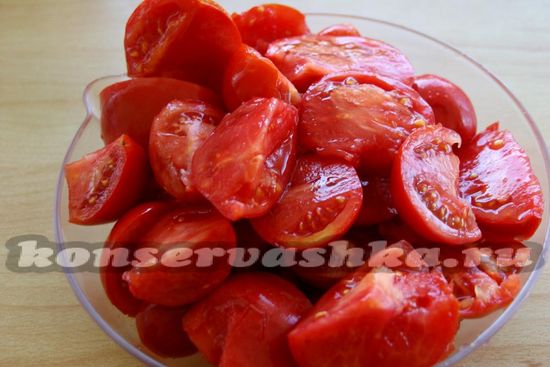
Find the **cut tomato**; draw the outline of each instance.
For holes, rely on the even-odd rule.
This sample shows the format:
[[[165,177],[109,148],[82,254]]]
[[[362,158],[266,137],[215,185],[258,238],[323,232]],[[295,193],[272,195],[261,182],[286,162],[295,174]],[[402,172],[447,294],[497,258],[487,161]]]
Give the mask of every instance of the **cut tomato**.
[[[194,154],[191,177],[194,185],[222,214],[233,221],[243,218],[249,218],[263,215],[272,207],[279,198],[287,184],[294,166],[296,145],[295,136],[298,119],[297,108],[274,98],[268,99],[259,99],[248,101],[231,114],[227,115],[213,133]]]
[[[368,170],[388,171],[400,145],[409,134],[418,128],[434,123],[434,117],[431,109],[414,90],[398,82],[375,75],[358,72],[348,72],[329,76],[311,87],[303,97],[303,108],[300,129],[300,142],[306,149],[313,150],[322,155],[344,159],[355,166],[362,165]]]
[[[69,209],[69,221],[76,224],[90,225],[105,223],[115,220],[136,203],[141,197],[148,174],[146,154],[141,147],[125,134],[100,150],[87,154],[81,160],[65,165],[65,175],[68,183]]]
[[[477,127],[477,120],[475,110],[469,98],[460,87],[449,81],[439,76],[430,74],[416,76],[412,86],[433,109],[435,116],[436,122],[459,133],[464,144],[470,141],[476,133]]]
[[[439,125],[425,127],[414,132],[408,137],[400,148],[393,166],[391,181],[391,191],[395,207],[403,220],[412,228],[422,236],[431,241],[454,245],[473,243],[481,238],[481,233],[477,225],[472,209],[469,204],[459,197],[458,188],[459,166],[459,159],[453,152],[453,145],[460,145],[460,136],[455,132]]]
[[[126,134],[147,149],[151,125],[154,119],[168,103],[175,99],[197,99],[216,105],[220,104],[218,97],[208,89],[192,83],[166,78],[137,78],[113,84],[106,88],[100,93],[101,109],[101,121],[102,139],[107,144],[115,140],[122,134]]]
[[[361,179],[361,183],[363,188],[363,204],[359,215],[355,223],[358,226],[369,226],[378,224],[390,220],[397,215],[397,212],[393,205],[390,189],[389,177],[381,176],[369,176]]]
[[[254,48],[262,54],[265,53],[270,43],[278,39],[302,35],[310,32],[305,20],[305,16],[299,11],[291,7],[280,4],[266,4],[254,7],[240,14],[234,13],[232,17],[240,31],[243,42]]]
[[[266,54],[289,80],[302,92],[328,74],[354,70],[358,70],[394,79],[410,85],[414,72],[410,63],[400,51],[383,42],[363,37],[342,37],[311,35],[282,39],[271,44]]]
[[[248,273],[234,276],[206,298],[192,307],[184,317],[183,327],[205,358],[212,364],[227,367],[290,367],[295,366],[287,344],[287,335],[304,313],[308,311],[311,305],[307,298],[292,284],[274,275],[263,273]]]
[[[252,220],[253,227],[266,241],[279,246],[288,247],[305,248],[324,245],[346,233],[353,223],[360,211],[362,199],[362,192],[361,183],[355,170],[349,165],[315,156],[302,157],[298,162],[289,187],[275,206],[265,216]]]
[[[152,125],[149,149],[150,162],[156,179],[163,188],[175,198],[188,201],[196,201],[202,197],[194,187],[190,180],[191,163],[194,153],[203,142],[208,138],[224,115],[222,111],[211,105],[197,100],[184,100],[170,102],[155,119]]]
[[[357,36],[357,37],[361,36],[360,32],[351,24],[335,24],[337,25],[330,26],[322,30],[317,34],[320,36]]]
[[[226,106],[232,111],[239,107],[243,103],[257,97],[261,97],[268,98],[272,97],[277,98],[294,105],[298,105],[300,101],[300,96],[297,90],[290,82],[275,66],[270,60],[262,56],[251,47],[244,45],[240,51],[235,54],[226,70],[223,83],[223,95]]]
[[[495,123],[476,136],[469,145],[465,146],[459,153],[461,161],[460,180],[460,190],[463,196],[471,205],[477,221],[483,231],[498,233],[501,237],[506,235],[510,238],[525,239],[531,237],[541,223],[544,207],[542,190],[539,182],[533,171],[527,154],[519,145],[509,131],[499,129],[499,124]]]

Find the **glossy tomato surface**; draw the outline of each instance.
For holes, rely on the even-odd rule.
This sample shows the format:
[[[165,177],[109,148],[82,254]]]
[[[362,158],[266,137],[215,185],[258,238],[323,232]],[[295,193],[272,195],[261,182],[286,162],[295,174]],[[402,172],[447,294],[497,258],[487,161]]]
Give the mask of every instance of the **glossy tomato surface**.
[[[150,164],[156,179],[163,189],[177,199],[189,201],[196,201],[202,197],[194,187],[190,178],[191,164],[195,152],[204,141],[208,138],[224,115],[222,111],[210,104],[197,100],[183,100],[170,102],[154,120],[151,129],[149,149]]]
[[[225,72],[223,83],[223,96],[225,104],[229,110],[233,111],[243,103],[255,98],[260,97],[268,98],[272,97],[277,98],[294,105],[298,105],[300,101],[300,96],[297,90],[290,82],[275,66],[270,60],[262,56],[250,46],[243,45],[240,51],[236,53],[231,60]]]
[[[401,83],[375,75],[358,72],[347,72],[329,76],[309,88],[303,97],[302,119],[300,125],[300,142],[305,149],[313,150],[322,155],[343,159],[355,166],[363,166],[371,170],[388,171],[400,145],[411,132],[434,122],[433,111],[414,90]]]
[[[291,350],[300,367],[330,367],[337,366],[356,367],[387,366],[430,367],[441,359],[449,352],[459,324],[458,309],[458,302],[451,292],[444,278],[437,273],[402,273],[379,269],[368,273],[363,270],[358,271],[329,290],[289,335],[289,342]]]
[[[254,48],[261,53],[265,53],[270,43],[279,39],[311,33],[306,23],[305,16],[299,11],[291,7],[280,4],[264,4],[252,8],[240,14],[234,13],[232,17],[238,28],[241,34],[243,42]]]
[[[235,247],[235,234],[230,222],[210,207],[180,207],[163,215],[143,238],[143,243],[134,254],[136,258],[133,268],[124,274],[124,279],[128,282],[130,291],[135,297],[154,304],[169,306],[179,306],[192,303],[205,296],[221,283],[229,274],[231,269],[227,257],[227,250]],[[201,251],[205,253],[202,258],[198,255]]]
[[[266,54],[289,80],[302,92],[328,74],[354,70],[363,71],[394,79],[410,85],[414,72],[410,63],[400,51],[383,42],[363,37],[346,37],[311,35],[304,36],[282,39],[271,44]]]
[[[69,205],[69,221],[76,224],[91,225],[109,222],[117,219],[139,200],[143,192],[148,173],[147,166],[147,160],[144,150],[128,136],[124,135],[100,150],[88,154],[78,161],[67,164],[64,169],[68,185]]]
[[[408,137],[400,148],[393,166],[391,181],[391,192],[394,204],[401,217],[408,225],[425,238],[434,241],[454,245],[465,244],[475,242],[482,237],[469,203],[461,198],[458,191],[459,159],[453,152],[453,146],[460,144],[460,136],[451,130],[438,125],[425,127],[414,132]]]
[[[225,216],[233,221],[243,218],[257,217],[266,213],[277,201],[289,180],[294,166],[296,145],[295,136],[298,120],[297,108],[275,98],[261,99],[250,100],[224,118],[214,132],[196,151],[192,165],[192,181],[196,188]]]
[[[252,220],[253,227],[268,242],[279,246],[288,247],[305,248],[324,245],[347,232],[355,220],[360,211],[362,200],[362,192],[361,183],[354,168],[343,163],[316,156],[309,156],[299,159],[289,187],[278,202],[267,214],[262,217]]]
[[[363,189],[363,204],[359,215],[355,223],[358,226],[369,226],[379,224],[389,220],[396,216],[397,212],[394,207],[391,195],[389,177],[372,175],[374,176],[362,177],[361,182]]]
[[[320,31],[317,35],[324,36],[361,36],[360,32],[351,24],[335,24],[337,25],[330,26]]]
[[[274,275],[265,273],[248,273],[234,276],[202,301],[193,306],[185,316],[183,322],[183,327],[200,351],[209,362],[222,367],[290,367],[295,366],[288,347],[287,334],[311,307],[309,300],[292,284]]]
[[[478,223],[483,230],[512,238],[525,239],[533,235],[542,220],[544,206],[542,190],[539,182],[534,173],[527,155],[523,149],[516,141],[509,131],[500,129],[497,122],[479,134],[466,146],[460,152],[461,163],[460,180],[460,190],[462,195],[472,207]]]
[[[156,115],[172,100],[196,99],[219,105],[218,97],[208,89],[192,83],[166,78],[136,78],[116,83],[107,87],[100,93],[101,111],[101,129],[103,141],[107,144],[115,140],[122,134],[126,134],[147,149],[150,133],[150,127]]]
[[[477,127],[477,119],[474,107],[467,95],[460,87],[446,79],[436,75],[426,74],[415,77],[412,86],[433,109],[435,116],[436,122],[459,133],[463,143],[469,142],[476,133]]]

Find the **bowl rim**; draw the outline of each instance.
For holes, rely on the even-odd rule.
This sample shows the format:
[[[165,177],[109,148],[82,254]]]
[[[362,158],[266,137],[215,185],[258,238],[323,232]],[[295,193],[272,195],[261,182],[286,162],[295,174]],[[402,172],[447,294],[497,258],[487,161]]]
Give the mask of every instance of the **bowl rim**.
[[[335,13],[313,12],[306,12],[306,17],[338,17],[371,22],[389,26],[411,33],[433,42],[451,51],[472,64],[485,74],[505,92],[526,119],[535,138],[544,160],[544,165],[548,182],[550,182],[550,155],[545,141],[538,127],[528,112],[519,100],[506,85],[484,66],[471,57],[454,47],[434,37],[406,26],[383,20],[355,15]],[[543,248],[532,272],[512,303],[506,307],[498,317],[481,333],[470,344],[463,346],[450,357],[438,363],[435,367],[449,367],[459,362],[489,340],[494,335],[513,317],[532,290],[543,269],[546,257],[550,249],[550,226],[544,236]],[[84,294],[77,282],[75,276],[72,272],[65,271],[65,275],[75,295],[88,314],[106,334],[116,342],[122,348],[142,362],[152,367],[164,367],[166,366],[147,354],[138,347],[132,344],[112,328],[99,314]],[[86,99],[92,87],[96,82],[109,78],[127,76],[123,74],[98,78],[89,83],[84,90],[83,101],[86,108],[86,116],[73,138],[66,152],[58,175],[54,207],[54,229],[57,251],[62,251],[64,242],[59,214],[61,212],[62,190],[65,181],[64,168],[73,152],[78,141],[91,120],[93,113]]]

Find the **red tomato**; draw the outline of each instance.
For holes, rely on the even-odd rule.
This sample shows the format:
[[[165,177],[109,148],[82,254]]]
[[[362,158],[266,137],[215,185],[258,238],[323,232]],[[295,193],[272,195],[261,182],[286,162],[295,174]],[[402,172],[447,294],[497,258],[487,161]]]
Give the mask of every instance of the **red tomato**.
[[[324,245],[346,233],[355,220],[360,210],[362,199],[361,182],[352,166],[315,156],[302,157],[298,162],[289,187],[275,206],[264,216],[251,221],[256,231],[268,242],[279,246],[303,248]]]
[[[391,191],[395,207],[402,218],[406,223],[423,237],[436,242],[454,245],[473,243],[482,237],[470,205],[458,196],[459,159],[453,152],[453,146],[460,143],[460,136],[455,132],[439,125],[425,127],[414,132],[407,138],[401,147],[394,162],[391,180]]]
[[[90,225],[110,222],[118,218],[139,200],[143,192],[144,184],[147,180],[147,160],[143,149],[128,136],[122,134],[120,138],[100,150],[85,155],[81,160],[67,164],[65,168],[65,175],[68,183],[69,199],[69,221],[76,224]]]
[[[277,98],[291,104],[298,105],[300,101],[300,96],[297,90],[290,82],[275,66],[270,60],[262,56],[250,46],[243,45],[240,52],[235,53],[226,70],[223,83],[223,95],[226,107],[231,110],[235,110],[243,103],[256,97]]]
[[[127,22],[124,46],[125,46],[128,74],[132,76],[166,76],[209,85],[215,89],[219,89],[223,72],[230,58],[241,43],[241,38],[237,27],[222,7],[210,0],[145,0],[136,9]]]
[[[141,299],[150,303],[168,306],[178,306],[192,303],[203,297],[220,284],[229,274],[231,269],[226,255],[227,250],[235,247],[235,234],[230,223],[213,209],[198,207],[187,207],[173,210],[162,216],[143,238],[143,244],[137,250],[146,248],[150,250],[158,250],[157,254],[153,257],[148,256],[140,261],[141,267],[136,265],[124,274],[124,278],[129,284],[129,288],[134,297]],[[199,256],[195,251],[201,249],[208,251],[213,255],[212,264],[203,267],[199,266]],[[217,248],[224,252],[219,256],[214,256],[215,252],[209,251]],[[191,249],[194,254],[188,254]]]
[[[181,327],[181,322],[185,313],[185,309],[171,308],[155,305],[150,305],[147,309],[140,313],[136,317],[136,325],[140,339],[144,346],[156,354],[163,357],[176,358],[185,357],[195,354],[197,350]]]
[[[223,112],[211,105],[197,100],[184,100],[170,102],[155,119],[152,125],[149,148],[150,163],[156,179],[163,188],[175,198],[192,201],[202,198],[196,190],[190,181],[191,164],[194,153],[213,131],[215,127],[224,116]]]
[[[328,74],[353,70],[359,70],[398,80],[406,84],[411,84],[414,72],[410,63],[400,51],[383,42],[362,37],[343,37],[307,35],[305,36],[289,38],[277,41],[271,44],[266,54],[289,80],[302,92]]]
[[[357,36],[357,37],[361,36],[360,32],[351,24],[335,24],[337,25],[330,26],[322,30],[317,34],[320,36]]]
[[[520,239],[525,239],[532,236],[540,224],[542,218],[544,206],[542,191],[540,184],[533,171],[528,156],[515,140],[509,131],[499,130],[499,126],[497,122],[479,134],[466,146],[460,152],[461,165],[460,176],[460,190],[463,196],[472,207],[477,221],[482,230]]]
[[[175,99],[196,99],[211,103],[218,104],[218,98],[212,91],[192,83],[166,78],[137,78],[113,84],[102,91],[100,95],[101,107],[101,120],[102,138],[106,144],[112,142],[122,134],[126,134],[147,149],[151,125],[156,115],[171,101]]]
[[[274,275],[263,273],[248,273],[234,276],[206,298],[192,307],[184,317],[183,327],[205,358],[212,364],[225,367],[295,367],[287,343],[287,335],[300,318],[312,306],[307,298],[292,284]]]
[[[387,171],[397,151],[404,140],[413,130],[434,122],[433,111],[414,90],[398,82],[370,74],[355,72],[347,72],[329,76],[311,87],[303,97],[303,107],[300,128],[300,142],[306,149],[313,150],[322,155],[344,159],[355,166],[362,165],[368,169]]]
[[[435,116],[436,122],[459,133],[464,144],[470,141],[476,133],[477,125],[477,120],[475,110],[469,98],[460,87],[449,81],[439,76],[428,74],[416,76],[412,86],[433,109]]]
[[[403,240],[417,247],[421,247],[434,244],[432,242],[425,239],[404,223],[398,217],[393,220],[382,223],[378,226],[378,231],[381,236],[390,243],[401,241]]]
[[[131,259],[134,249],[138,247],[145,233],[149,230],[162,214],[163,214],[170,208],[170,204],[163,202],[151,202],[142,204],[128,211],[115,225],[111,231],[104,247],[105,249],[102,255],[102,261],[105,261],[108,265],[100,269],[100,275],[105,292],[112,304],[123,313],[129,316],[134,316],[144,308],[145,304],[144,302],[133,297],[128,288],[128,284],[122,278],[123,273],[131,269],[131,265],[125,266],[116,266],[116,252],[125,249],[128,251],[127,258]]]
[[[251,8],[247,11],[240,14],[233,14],[232,17],[238,28],[242,36],[243,42],[254,48],[261,53],[265,53],[270,43],[278,39],[302,35],[310,32],[305,20],[305,16],[299,11],[291,7],[280,4],[266,4]]]
[[[243,218],[257,217],[266,213],[279,198],[288,182],[294,165],[296,144],[295,135],[298,119],[297,109],[276,98],[249,100],[231,114],[227,115],[213,133],[196,152],[193,159],[191,178],[198,191],[211,201],[222,214],[233,221]]]
[[[358,367],[392,367],[396,366],[419,367],[431,366],[440,360],[450,349],[459,325],[458,310],[458,302],[451,292],[444,278],[437,273],[405,273],[376,270],[365,274],[365,270],[360,270],[352,276],[343,280],[325,294],[308,315],[289,333],[289,342],[291,350],[300,367],[331,367],[335,366]]]
[[[372,176],[361,179],[361,183],[363,188],[363,204],[359,215],[354,225],[363,226],[368,226],[382,223],[391,219],[398,214],[393,205],[390,189],[390,185],[389,178],[381,176]]]

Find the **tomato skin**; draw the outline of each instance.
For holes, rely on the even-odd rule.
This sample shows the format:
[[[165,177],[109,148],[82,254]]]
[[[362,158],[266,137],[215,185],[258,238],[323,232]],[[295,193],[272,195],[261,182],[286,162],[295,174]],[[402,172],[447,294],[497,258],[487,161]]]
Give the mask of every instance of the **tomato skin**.
[[[218,97],[208,89],[192,83],[168,78],[137,78],[116,83],[106,88],[100,93],[101,111],[101,122],[102,138],[106,145],[115,140],[122,134],[128,135],[146,149],[148,145],[151,125],[154,119],[168,103],[175,99],[197,99],[216,105],[220,103]]]
[[[197,189],[226,217],[233,221],[244,218],[258,217],[266,213],[277,201],[289,180],[295,162],[296,142],[295,136],[298,120],[298,113],[296,108],[274,98],[268,99],[258,98],[245,103],[232,113],[226,116],[214,132],[199,148],[195,153],[192,164],[192,181]]]
[[[291,350],[300,367],[322,367],[343,366],[350,367],[391,366],[426,367],[435,364],[448,352],[459,325],[457,300],[452,294],[444,278],[435,272],[427,273],[408,273],[359,270],[350,277],[343,280],[327,292],[308,314],[289,334],[289,342]]]
[[[234,51],[242,43],[238,29],[224,9],[213,1],[205,0],[145,0],[136,9],[127,22],[124,42],[128,71],[128,75],[144,77],[159,76],[176,78],[210,86],[215,89],[219,89],[223,72]],[[182,52],[182,50],[192,50],[192,52]]]
[[[380,41],[362,37],[342,37],[311,35],[281,39],[272,43],[266,53],[266,57],[270,58],[278,68],[296,87],[301,92],[306,91],[309,86],[315,83],[328,74],[357,70],[382,76],[400,81],[407,85],[411,84],[414,73],[411,64],[400,51],[389,45]]]
[[[330,26],[322,30],[317,34],[320,36],[355,36],[360,37],[361,35],[359,31],[351,24],[335,24],[337,25]]]
[[[287,334],[298,321],[311,307],[310,302],[293,284],[274,275],[266,273],[247,273],[234,276],[203,300],[191,307],[183,320],[183,327],[199,350],[210,363],[223,367],[246,367],[250,366],[275,367],[291,367],[295,365],[289,350],[286,338]]]
[[[136,325],[141,342],[150,350],[159,356],[171,358],[179,358],[189,356],[195,354],[197,350],[181,327],[181,322],[186,311],[180,308],[171,308],[155,305],[149,305],[145,310],[139,313],[136,317]]]
[[[467,95],[461,88],[448,80],[436,75],[428,74],[415,77],[412,86],[432,108],[435,114],[436,122],[459,133],[464,144],[468,143],[472,139],[476,133],[477,127],[477,119],[474,107]]]
[[[459,154],[461,160],[460,181],[460,190],[462,195],[471,205],[477,221],[482,231],[495,233],[509,238],[524,239],[531,237],[537,229],[541,222],[544,208],[544,201],[541,186],[532,169],[529,158],[523,149],[516,141],[509,131],[499,129],[499,124],[495,123],[479,134],[466,146],[462,148]]]
[[[279,39],[307,34],[311,32],[306,23],[304,14],[294,8],[280,4],[266,4],[254,7],[240,14],[234,13],[232,18],[238,27],[242,37],[243,42],[252,47],[262,54],[265,53],[270,43]]]
[[[166,262],[178,262],[178,255],[168,251],[179,249],[189,249],[193,250],[219,248],[225,251],[235,247],[236,238],[231,223],[224,218],[212,208],[203,206],[189,206],[175,209],[162,216],[143,238],[143,244],[137,249],[150,248],[159,250],[156,258],[161,259],[150,266],[136,266],[126,272],[123,277],[129,284],[129,288],[134,297],[150,303],[172,307],[186,305],[196,301],[203,297],[220,284],[229,274],[231,269],[226,255],[214,258],[212,264],[202,268],[197,264],[198,254],[188,258],[189,264],[185,266],[167,266]]]
[[[303,98],[302,119],[300,125],[300,142],[306,149],[314,151],[321,155],[342,159],[357,167],[361,166],[368,172],[387,172],[400,146],[409,133],[434,121],[432,110],[415,91],[399,82],[368,73],[352,71],[328,76],[308,89]]]
[[[340,162],[316,156],[307,156],[299,159],[289,187],[275,206],[263,217],[253,219],[251,223],[258,234],[268,242],[281,247],[294,247],[302,249],[326,244],[344,234],[351,226],[359,213],[362,200],[362,191],[360,181],[353,167]]]
[[[67,164],[64,169],[69,191],[69,221],[74,224],[89,225],[106,223],[117,219],[140,199],[148,175],[147,160],[143,149],[128,136],[123,135],[119,139],[99,150],[88,154],[78,161]]]
[[[300,101],[300,95],[294,86],[290,82],[275,66],[270,60],[262,56],[251,47],[244,45],[240,51],[236,53],[229,63],[224,76],[223,87],[223,95],[225,104],[229,110],[233,111],[246,101],[259,97],[268,98],[272,97],[277,98],[294,105],[299,105]]]
[[[138,247],[145,233],[150,229],[160,216],[170,209],[170,203],[166,202],[147,202],[139,205],[125,213],[117,222],[111,231],[104,245],[105,250],[110,250],[114,252],[118,249],[123,248],[127,249],[130,255],[136,247]],[[120,267],[108,262],[108,265],[100,269],[100,277],[106,294],[112,304],[124,314],[132,317],[142,311],[146,305],[143,301],[137,299],[130,293],[127,282],[122,279],[123,273],[131,269],[131,265]],[[107,262],[109,259],[108,251],[102,254],[102,261]]]
[[[149,155],[152,169],[159,184],[170,194],[177,199],[189,201],[196,201],[201,199],[202,197],[191,183],[190,174],[192,159],[195,152],[202,143],[208,138],[224,115],[222,111],[211,105],[197,100],[187,100],[179,101],[175,100],[168,104],[155,119],[152,124],[149,148]]]
[[[390,220],[397,215],[397,212],[393,205],[391,195],[389,178],[382,176],[372,176],[368,177],[362,177],[361,182],[363,189],[363,204],[359,215],[355,223],[355,226],[369,226],[379,224],[384,222]]]

